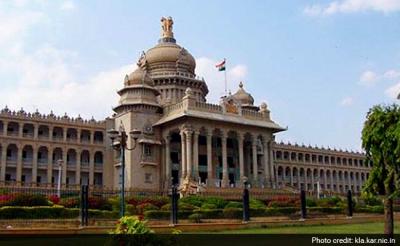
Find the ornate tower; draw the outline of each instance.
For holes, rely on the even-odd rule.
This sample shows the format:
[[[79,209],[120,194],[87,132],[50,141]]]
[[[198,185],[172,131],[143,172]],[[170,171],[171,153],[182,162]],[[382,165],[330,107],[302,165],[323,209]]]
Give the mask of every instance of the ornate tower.
[[[145,66],[139,66],[135,71],[130,74],[125,76],[124,87],[117,92],[120,96],[119,104],[114,108],[115,114],[113,119],[115,129],[120,129],[122,126],[128,133],[133,130],[139,130],[141,133],[139,138],[136,142],[136,147],[132,150],[126,151],[125,185],[128,189],[131,187],[149,189],[159,189],[160,151],[159,131],[152,128],[152,125],[160,119],[161,115],[161,108],[157,101],[158,91],[154,86],[154,82],[150,77]],[[114,187],[118,186],[120,181],[120,162],[114,171]],[[128,143],[128,148],[132,148],[135,144],[130,137]]]

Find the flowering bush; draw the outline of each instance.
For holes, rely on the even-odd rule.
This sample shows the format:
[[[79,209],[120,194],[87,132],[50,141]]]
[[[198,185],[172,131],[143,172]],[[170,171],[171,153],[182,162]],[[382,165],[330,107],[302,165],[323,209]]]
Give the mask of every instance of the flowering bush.
[[[300,204],[300,200],[298,197],[283,195],[278,195],[280,196],[275,196],[271,198],[271,199],[267,201],[268,207],[295,207],[299,205]]]
[[[9,206],[46,206],[51,205],[49,201],[46,196],[39,194],[38,194],[37,194],[17,193],[19,194],[11,195],[12,196],[13,196],[8,203]]]
[[[14,199],[15,195],[9,194],[3,194],[5,195],[0,195],[0,207],[5,206],[11,205],[10,204],[10,202]]]
[[[147,204],[149,203],[159,208],[168,203],[169,201],[168,197],[157,196],[151,197],[140,196],[136,196],[127,199],[127,203],[132,205],[135,206],[142,204]]]
[[[156,206],[150,203],[143,203],[138,205],[137,204],[136,209],[138,214],[142,214],[147,211],[154,210],[158,210],[160,209]]]
[[[79,208],[80,204],[80,201],[78,197],[70,197],[68,198],[61,198],[59,202],[59,205],[61,205],[65,207],[66,208]]]
[[[90,197],[88,198],[89,208],[91,209],[108,210],[112,210],[112,205],[105,199],[101,197]]]
[[[54,205],[58,205],[60,201],[60,198],[56,195],[50,195],[49,197],[48,195],[48,200],[54,204]]]

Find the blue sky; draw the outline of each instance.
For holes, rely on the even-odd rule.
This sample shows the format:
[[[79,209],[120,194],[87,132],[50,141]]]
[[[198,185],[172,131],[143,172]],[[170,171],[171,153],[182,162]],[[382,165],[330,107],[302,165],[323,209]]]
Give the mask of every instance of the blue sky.
[[[0,107],[7,106],[16,110],[22,107],[28,111],[54,112],[61,115],[65,112],[72,116],[103,118],[111,114],[111,107],[118,102],[116,90],[121,87],[124,75],[133,70],[140,52],[155,45],[160,34],[160,16],[171,16],[175,19],[174,32],[178,43],[188,49],[197,60],[197,74],[205,78],[211,91],[208,101],[216,103],[223,92],[223,74],[216,71],[213,64],[226,57],[227,61],[229,89],[235,93],[239,81],[243,80],[246,90],[252,94],[257,104],[267,102],[274,120],[289,130],[276,136],[278,140],[356,150],[360,150],[360,133],[367,110],[374,104],[396,102],[395,98],[400,89],[400,0],[252,1],[150,1],[87,1],[5,0],[0,2]]]

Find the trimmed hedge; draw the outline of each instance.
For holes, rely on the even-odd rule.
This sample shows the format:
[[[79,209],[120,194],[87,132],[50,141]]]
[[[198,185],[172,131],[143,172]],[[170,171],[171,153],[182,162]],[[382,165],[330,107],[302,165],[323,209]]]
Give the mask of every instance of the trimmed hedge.
[[[144,217],[147,219],[152,220],[166,220],[170,219],[170,211],[154,210],[150,210],[145,212],[144,213]],[[186,219],[194,212],[190,211],[178,211],[178,218],[181,219]]]
[[[332,214],[338,214],[343,213],[343,208],[341,207],[311,207],[306,209],[310,212],[318,212]]]
[[[243,209],[239,208],[227,208],[223,209],[223,217],[229,219],[239,219],[243,218]]]
[[[356,212],[371,213],[378,213],[383,214],[384,212],[384,207],[379,205],[377,206],[372,206],[360,207],[356,207]]]
[[[265,213],[264,216],[273,216],[286,215],[290,215],[296,213],[300,209],[296,207],[278,207],[276,208],[269,208],[265,209]],[[249,215],[252,216],[252,214]]]
[[[61,206],[38,206],[34,207],[12,206],[5,206],[0,208],[0,219],[68,219],[75,218],[79,217],[79,209],[75,208],[65,208]],[[99,210],[93,209],[89,209],[89,218],[118,218],[118,213],[109,211]]]

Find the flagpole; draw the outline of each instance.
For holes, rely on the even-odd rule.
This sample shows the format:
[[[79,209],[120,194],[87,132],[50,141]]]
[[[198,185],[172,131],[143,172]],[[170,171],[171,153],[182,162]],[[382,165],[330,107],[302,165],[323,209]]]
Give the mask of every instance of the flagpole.
[[[225,85],[225,96],[227,96],[227,83],[226,68],[226,60],[224,57],[225,67],[224,73]]]

